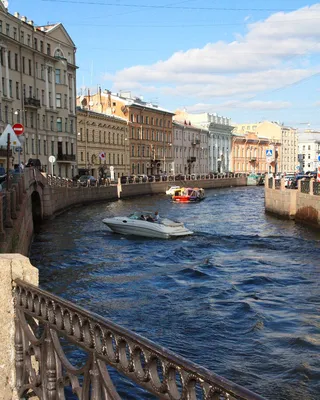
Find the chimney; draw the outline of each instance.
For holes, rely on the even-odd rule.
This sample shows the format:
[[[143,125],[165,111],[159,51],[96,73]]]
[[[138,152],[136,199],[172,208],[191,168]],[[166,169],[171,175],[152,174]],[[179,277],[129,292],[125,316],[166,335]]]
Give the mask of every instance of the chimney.
[[[14,17],[18,18],[19,20],[19,14],[20,13],[16,12],[14,13]]]
[[[22,22],[27,22],[27,17],[26,16],[22,16],[21,19]]]
[[[33,20],[29,20],[28,23],[29,25],[33,26],[34,25],[34,21]]]

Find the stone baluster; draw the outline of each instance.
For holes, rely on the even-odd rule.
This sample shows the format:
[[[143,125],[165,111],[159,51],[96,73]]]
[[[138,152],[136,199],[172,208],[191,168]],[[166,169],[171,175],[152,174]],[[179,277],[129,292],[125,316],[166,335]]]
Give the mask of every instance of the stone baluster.
[[[16,201],[15,202],[15,209],[16,211],[20,211],[20,198],[19,185],[18,183],[14,183],[13,185],[12,183],[12,188],[15,192]]]
[[[4,242],[5,238],[6,237],[4,228],[3,207],[3,199],[5,195],[4,196],[1,192],[0,195],[0,242]]]
[[[6,197],[6,203],[7,201],[6,208],[6,216],[5,227],[8,228],[12,228],[13,226],[13,222],[11,216],[11,193],[10,191],[6,191],[5,195]]]
[[[10,190],[11,198],[11,218],[13,219],[17,219],[17,194],[15,189],[12,184],[12,189]]]

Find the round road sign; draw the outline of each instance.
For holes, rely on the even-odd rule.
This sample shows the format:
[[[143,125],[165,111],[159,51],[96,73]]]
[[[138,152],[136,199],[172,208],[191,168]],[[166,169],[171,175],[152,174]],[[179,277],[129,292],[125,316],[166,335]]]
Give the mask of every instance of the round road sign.
[[[56,159],[55,156],[54,157],[53,155],[49,157],[49,161],[50,163],[54,163]]]
[[[18,136],[23,134],[24,132],[24,126],[22,124],[18,123],[14,124],[12,128],[16,135]]]

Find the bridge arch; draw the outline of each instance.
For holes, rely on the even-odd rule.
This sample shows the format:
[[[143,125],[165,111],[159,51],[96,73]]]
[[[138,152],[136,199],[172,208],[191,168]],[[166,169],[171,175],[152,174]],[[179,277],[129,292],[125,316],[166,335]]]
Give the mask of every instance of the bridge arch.
[[[33,222],[35,228],[37,226],[42,222],[43,218],[43,210],[42,203],[40,195],[38,191],[33,191],[31,196],[32,212]]]

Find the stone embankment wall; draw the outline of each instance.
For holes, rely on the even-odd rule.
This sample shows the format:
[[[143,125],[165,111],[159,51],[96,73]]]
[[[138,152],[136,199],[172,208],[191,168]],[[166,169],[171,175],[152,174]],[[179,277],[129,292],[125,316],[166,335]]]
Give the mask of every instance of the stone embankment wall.
[[[16,175],[10,184],[9,190],[3,189],[0,193],[0,253],[15,253],[28,254],[29,247],[33,236],[33,224],[32,205],[30,199],[30,189],[25,186],[25,180],[23,176]]]
[[[0,287],[0,372],[0,399],[13,400],[17,400],[18,396],[15,387],[15,346],[14,342],[15,326],[14,320],[15,316],[14,303],[13,296],[14,280],[19,278],[31,284],[38,285],[38,269],[32,266],[28,258],[18,254],[2,254],[0,257],[0,268],[1,272]]]
[[[85,187],[76,187],[72,188],[52,186],[46,186],[44,189],[43,206],[43,217],[46,219],[50,218],[59,213],[60,213],[73,206],[81,204],[89,204],[93,202],[106,201],[113,201],[118,199],[118,189],[116,184],[111,186]],[[121,185],[121,190],[120,197],[123,198],[154,194],[165,193],[167,188],[173,185],[178,185],[188,187],[201,187],[206,189],[213,188],[218,188],[234,186],[246,186],[246,177],[244,177],[189,181],[159,182],[127,184]]]
[[[271,189],[268,184],[266,180],[265,191],[265,211],[284,218],[290,219],[320,228],[320,195],[313,195],[313,191],[311,188],[310,193],[301,193],[301,181],[298,182],[298,189],[288,189],[283,185],[285,184],[284,179],[282,179],[277,189],[275,186],[275,180],[273,180]],[[309,185],[312,189],[313,182],[312,180]]]

